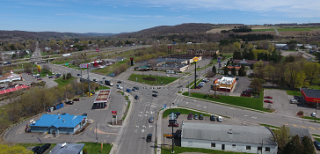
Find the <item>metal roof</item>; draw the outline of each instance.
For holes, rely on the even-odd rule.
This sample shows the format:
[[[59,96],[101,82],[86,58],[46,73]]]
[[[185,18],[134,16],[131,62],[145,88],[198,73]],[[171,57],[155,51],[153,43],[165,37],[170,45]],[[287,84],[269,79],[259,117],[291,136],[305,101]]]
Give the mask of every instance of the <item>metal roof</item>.
[[[94,103],[108,102],[109,97],[110,97],[111,90],[100,90],[97,96],[94,101]]]
[[[311,137],[309,130],[305,128],[301,128],[293,127],[289,126],[290,130],[290,134],[293,136],[298,135],[300,137],[308,136],[310,139]]]
[[[63,127],[64,128],[73,128],[77,125],[85,118],[87,118],[87,116],[70,115],[66,113],[67,114],[62,115],[54,114],[46,114],[42,115],[42,117],[37,121],[33,124],[30,124],[31,127],[35,126],[44,127],[51,127],[53,126],[57,128]]]
[[[260,126],[261,127],[247,126],[228,125],[216,124],[194,123],[184,122],[182,126],[182,133],[181,138],[184,139],[194,139],[201,140],[218,141],[225,142],[240,143],[257,144],[261,144],[263,139],[263,144],[272,145],[276,145],[276,144],[273,140],[272,142],[273,136],[272,132],[268,129],[268,128]]]
[[[60,143],[58,143],[52,150],[51,149],[49,154],[78,154],[83,148],[85,144],[81,143],[78,144],[68,143],[62,147],[62,144]]]
[[[317,90],[305,88],[301,88],[307,97],[320,98],[320,90]]]

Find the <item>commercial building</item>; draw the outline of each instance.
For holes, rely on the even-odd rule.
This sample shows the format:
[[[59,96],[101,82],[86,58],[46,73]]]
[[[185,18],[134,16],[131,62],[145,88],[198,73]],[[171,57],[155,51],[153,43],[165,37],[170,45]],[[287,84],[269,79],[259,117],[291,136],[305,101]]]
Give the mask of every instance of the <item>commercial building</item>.
[[[215,53],[217,55],[219,54],[219,50],[213,50],[197,49],[188,49],[187,52],[188,55],[202,56],[207,57],[213,57]]]
[[[277,142],[273,141],[274,135],[270,129],[266,127],[239,126],[233,125],[212,124],[200,123],[193,123],[185,122],[182,124],[181,143],[181,147],[203,148],[207,149],[227,151],[241,152],[252,153],[273,154],[277,154],[277,148],[278,150]]]
[[[76,143],[78,144],[72,143],[62,143],[64,144],[58,143],[52,150],[51,149],[49,154],[83,154],[83,148],[85,144],[83,143]]]
[[[31,132],[39,132],[43,133],[47,132],[51,134],[58,134],[62,133],[73,134],[77,131],[82,129],[85,125],[87,122],[87,116],[71,115],[67,114],[44,114],[39,120],[35,121],[31,120],[30,122],[31,124],[29,125]]]
[[[100,90],[97,96],[94,101],[94,107],[97,108],[103,108],[107,107],[107,102],[109,101],[111,90]]]
[[[0,76],[0,83],[10,82],[14,81],[18,81],[22,80],[22,77],[20,75],[16,74],[11,71],[12,72],[4,74],[1,78]]]
[[[314,107],[318,107],[319,109],[320,105],[317,103],[320,103],[320,90],[317,90],[305,88],[301,88],[300,91],[303,97],[303,103],[307,104],[309,106]]]
[[[231,92],[235,87],[236,82],[236,78],[232,77],[223,77],[220,79],[216,79],[214,82],[214,90],[222,91]]]

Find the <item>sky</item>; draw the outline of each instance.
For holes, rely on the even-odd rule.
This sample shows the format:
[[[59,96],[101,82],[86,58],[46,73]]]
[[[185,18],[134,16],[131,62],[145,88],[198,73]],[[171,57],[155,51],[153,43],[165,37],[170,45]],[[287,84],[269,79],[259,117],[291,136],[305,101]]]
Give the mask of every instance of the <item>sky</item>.
[[[12,30],[33,31],[38,32],[45,31],[66,32],[85,33],[89,32],[104,33],[110,33],[133,32],[157,26],[168,25],[178,25],[184,23],[209,23],[213,24],[234,23],[238,23],[251,25],[260,24],[295,23],[320,23],[320,0],[134,0],[39,0],[1,0],[0,11],[0,30]]]

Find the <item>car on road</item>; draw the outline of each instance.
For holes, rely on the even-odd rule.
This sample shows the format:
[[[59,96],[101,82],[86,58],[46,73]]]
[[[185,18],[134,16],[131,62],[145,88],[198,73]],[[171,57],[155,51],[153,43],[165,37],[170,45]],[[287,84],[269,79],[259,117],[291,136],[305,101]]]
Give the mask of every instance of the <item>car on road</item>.
[[[94,82],[98,82],[98,79],[94,78],[93,79]]]
[[[220,116],[218,116],[217,119],[218,122],[222,122],[223,120],[224,119]]]
[[[102,79],[106,79],[104,76]]]
[[[48,78],[53,78],[53,76],[49,76]]]
[[[72,101],[67,101],[66,104],[74,105],[73,104],[75,103]]]
[[[159,95],[155,94],[152,94],[153,97],[157,97]]]
[[[154,121],[154,117],[150,117],[149,119],[149,123],[153,123]]]
[[[198,120],[198,116],[199,118],[198,114],[194,114],[194,118],[193,116],[194,120]]]
[[[187,118],[188,120],[192,120],[193,116],[193,113],[189,113]]]
[[[270,99],[274,98],[270,96],[265,96],[264,98]]]
[[[39,146],[34,146],[36,147],[32,148],[32,152],[36,153],[39,149],[41,147]]]
[[[179,127],[179,124],[177,123],[171,123],[167,126],[169,127],[173,127],[171,126],[175,127]]]
[[[74,98],[73,101],[79,101],[79,98]]]
[[[147,137],[146,141],[149,142],[153,141],[152,140],[152,134],[148,134]]]
[[[134,99],[135,98],[137,101],[139,99],[138,95],[135,95]]]
[[[316,117],[316,113],[314,112],[310,114],[311,116],[312,117]]]
[[[42,80],[42,78],[37,78],[37,81]]]
[[[200,114],[199,116],[199,120],[203,120],[203,114]]]
[[[157,91],[154,90],[151,92],[155,93],[159,93]]]
[[[132,87],[138,91],[139,89],[139,87],[138,87],[134,86],[136,87]]]
[[[36,153],[39,154],[43,154],[46,150],[50,148],[51,144],[48,143],[40,147]]]
[[[120,84],[123,82],[121,81],[116,82]]]
[[[121,90],[124,89],[120,86],[116,87]]]
[[[314,144],[317,150],[320,150],[320,142],[316,141],[314,141]]]
[[[240,77],[236,77],[236,80],[240,79],[238,78]]]
[[[211,115],[210,117],[210,121],[215,121],[215,119],[216,119],[214,115]]]
[[[264,102],[273,104],[273,101],[268,100],[264,100]]]
[[[77,76],[81,76],[81,74],[77,74]]]
[[[138,90],[134,88],[133,89],[132,87],[132,91],[135,92]]]

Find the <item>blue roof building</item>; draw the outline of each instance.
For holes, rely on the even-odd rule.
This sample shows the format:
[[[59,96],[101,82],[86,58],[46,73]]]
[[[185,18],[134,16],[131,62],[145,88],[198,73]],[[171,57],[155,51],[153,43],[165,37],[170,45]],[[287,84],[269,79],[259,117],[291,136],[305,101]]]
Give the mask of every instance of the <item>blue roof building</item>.
[[[87,116],[70,115],[66,113],[62,115],[58,114],[45,114],[37,121],[36,121],[29,125],[31,130],[31,132],[47,132],[52,134],[67,133],[74,134],[77,130],[81,130],[85,125],[87,122]]]

